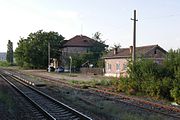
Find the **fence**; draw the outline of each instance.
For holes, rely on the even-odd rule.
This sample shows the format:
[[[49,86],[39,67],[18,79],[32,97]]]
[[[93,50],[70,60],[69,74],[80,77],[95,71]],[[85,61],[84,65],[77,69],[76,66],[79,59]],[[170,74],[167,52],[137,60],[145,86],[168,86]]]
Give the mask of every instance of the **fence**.
[[[88,74],[99,75],[103,75],[104,73],[104,68],[81,68],[80,71],[82,74]]]

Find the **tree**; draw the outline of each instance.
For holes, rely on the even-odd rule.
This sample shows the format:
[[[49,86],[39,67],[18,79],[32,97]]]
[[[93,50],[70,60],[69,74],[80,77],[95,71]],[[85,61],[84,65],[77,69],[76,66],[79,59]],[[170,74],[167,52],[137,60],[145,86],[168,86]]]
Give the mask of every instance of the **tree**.
[[[24,66],[30,67],[30,41],[28,39],[20,38],[19,43],[18,41],[18,46],[15,51],[14,56],[16,60],[17,65],[21,66],[22,67],[26,67]]]
[[[7,54],[6,58],[7,62],[9,62],[12,66],[13,62],[13,44],[10,39],[9,41],[8,39],[7,50]]]
[[[93,35],[92,40],[93,38],[92,44],[93,44],[91,48],[89,49],[88,53],[85,53],[74,56],[72,56],[73,58],[72,66],[76,66],[74,67],[78,68],[82,67],[83,63],[86,66],[90,65],[88,64],[93,64],[94,67],[104,67],[104,63],[102,58],[101,60],[101,58],[106,51],[106,49],[108,46],[104,44],[106,42],[102,40],[101,37],[102,34],[99,32],[97,32]]]
[[[51,52],[51,58],[54,58],[59,59],[60,55],[59,48],[61,45],[61,43],[64,39],[64,37],[56,32],[51,31],[49,32],[45,32],[42,30],[40,30],[34,33],[30,33],[28,37],[26,39],[22,38],[21,37],[18,43],[18,46],[15,51],[15,57],[18,65],[22,66],[23,67],[43,68],[46,68],[48,63],[48,43],[50,43],[51,47],[50,54]]]
[[[121,47],[120,43],[116,43],[118,44],[115,44],[108,49],[108,52],[115,49],[118,50],[120,47],[121,49]]]
[[[93,37],[93,39],[96,41],[93,43],[93,47],[90,48],[90,52],[92,52],[93,60],[91,60],[94,65],[95,66],[99,67],[103,67],[105,65],[103,65],[101,57],[103,56],[103,54],[107,52],[107,48],[108,46],[104,44],[106,42],[101,39],[102,34],[100,32],[96,32]]]
[[[114,44],[112,48],[111,46],[112,49],[117,48],[121,48],[121,46],[119,42],[118,44]]]
[[[104,41],[102,41],[101,36],[103,35],[99,32],[97,32],[93,35],[93,39],[102,43],[106,42]]]

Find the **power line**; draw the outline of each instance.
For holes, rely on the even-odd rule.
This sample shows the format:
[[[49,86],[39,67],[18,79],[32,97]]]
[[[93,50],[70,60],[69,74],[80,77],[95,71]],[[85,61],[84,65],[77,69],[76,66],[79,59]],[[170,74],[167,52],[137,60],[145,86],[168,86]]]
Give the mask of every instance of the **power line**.
[[[146,17],[141,20],[149,20],[162,19],[167,18],[180,17],[180,14],[172,14],[170,15],[161,16],[153,17]]]

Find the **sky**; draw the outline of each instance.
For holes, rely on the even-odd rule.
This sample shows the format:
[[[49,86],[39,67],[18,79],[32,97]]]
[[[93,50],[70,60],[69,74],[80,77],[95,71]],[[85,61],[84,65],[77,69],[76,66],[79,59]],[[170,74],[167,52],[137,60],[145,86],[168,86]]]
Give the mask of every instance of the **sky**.
[[[122,48],[128,47],[133,44],[133,21],[130,19],[133,18],[133,11],[136,10],[138,22],[137,23],[137,33],[136,42],[137,46],[152,45],[157,44],[162,47],[166,50],[180,48],[180,0],[0,0],[0,52],[6,52],[8,40],[11,40],[13,43],[14,51],[17,46],[17,43],[21,37],[27,38],[28,35],[33,32],[37,32],[39,30],[43,30],[47,32],[52,31],[57,32],[63,36],[68,40],[76,35],[82,34],[87,36],[92,37],[95,32],[99,32],[102,34],[101,38],[106,41],[105,43],[110,46],[112,46],[116,44],[120,44]]]

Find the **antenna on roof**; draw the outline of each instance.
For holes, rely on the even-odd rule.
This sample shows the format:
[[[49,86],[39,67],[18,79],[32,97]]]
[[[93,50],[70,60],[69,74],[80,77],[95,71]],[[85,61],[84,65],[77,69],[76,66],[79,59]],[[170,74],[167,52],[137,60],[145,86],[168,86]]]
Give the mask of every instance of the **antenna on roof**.
[[[81,35],[79,36],[82,36],[83,30],[83,24],[81,24]]]

